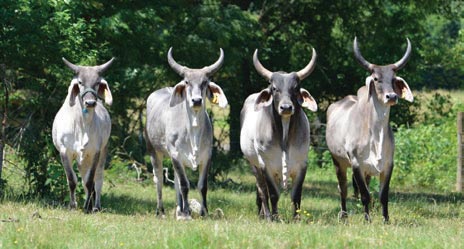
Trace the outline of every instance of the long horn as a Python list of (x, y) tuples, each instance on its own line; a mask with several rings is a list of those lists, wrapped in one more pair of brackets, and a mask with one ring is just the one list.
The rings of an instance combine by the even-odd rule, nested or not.
[(98, 66), (98, 72), (101, 73), (105, 72), (113, 62), (115, 58), (113, 56), (109, 61), (103, 64)]
[(395, 70), (398, 70), (404, 67), (406, 64), (411, 54), (411, 46), (410, 41), (407, 37), (407, 49), (404, 55), (400, 60), (393, 64), (395, 66)]
[(260, 62), (258, 58), (258, 49), (256, 49), (253, 56), (253, 63), (255, 68), (257, 72), (267, 80), (271, 80), (270, 79), (272, 75), (274, 73), (270, 71), (263, 67), (263, 66)]
[(172, 54), (172, 48), (171, 46), (168, 52), (168, 62), (172, 69), (178, 74), (183, 77), (184, 76), (184, 72), (186, 68), (186, 67), (179, 64), (173, 59)]
[(222, 48), (220, 48), (220, 55), (217, 61), (213, 64), (209, 66), (203, 68), (204, 72), (208, 75), (211, 75), (218, 71), (222, 65), (224, 61), (224, 53)]
[(312, 50), (312, 57), (310, 61), (305, 68), (304, 68), (296, 73), (298, 77), (300, 80), (301, 81), (311, 74), (315, 67), (316, 63), (317, 54), (314, 48)]
[(353, 45), (354, 53), (355, 57), (358, 61), (366, 70), (371, 71), (372, 69), (373, 64), (364, 59), (364, 57), (362, 56), (357, 43), (357, 37), (355, 36)]
[(67, 60), (63, 57), (62, 58), (62, 59), (67, 66), (75, 73), (77, 74), (79, 71), (79, 66), (72, 63)]

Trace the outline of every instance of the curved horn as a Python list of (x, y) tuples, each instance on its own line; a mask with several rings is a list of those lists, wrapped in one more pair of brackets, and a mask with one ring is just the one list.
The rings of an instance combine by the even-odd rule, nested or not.
[(101, 65), (99, 65), (97, 71), (98, 69), (98, 73), (102, 73), (106, 71), (113, 62), (115, 58), (113, 56), (109, 61)]
[(260, 62), (258, 58), (258, 49), (256, 49), (253, 56), (253, 63), (255, 68), (257, 72), (267, 80), (271, 80), (270, 79), (272, 75), (274, 73), (270, 71), (263, 67), (263, 66)]
[(222, 65), (224, 60), (224, 53), (221, 47), (220, 50), (220, 55), (218, 60), (213, 64), (209, 66), (203, 68), (204, 72), (208, 75), (211, 75), (218, 71)]
[(301, 81), (311, 74), (314, 69), (316, 64), (316, 60), (317, 54), (314, 48), (312, 50), (312, 57), (310, 61), (307, 65), (306, 67), (301, 70), (297, 72), (296, 73), (298, 77), (300, 80)]
[(366, 70), (371, 71), (372, 69), (373, 64), (364, 59), (364, 57), (362, 56), (357, 43), (357, 38), (355, 35), (353, 46), (354, 53), (355, 57), (358, 61)]
[(186, 67), (179, 64), (173, 59), (172, 54), (172, 48), (171, 46), (168, 52), (168, 62), (171, 68), (178, 74), (183, 77), (184, 75), (184, 71)]
[(407, 40), (407, 49), (404, 55), (403, 56), (400, 60), (393, 64), (395, 66), (395, 70), (398, 70), (404, 67), (406, 64), (411, 54), (411, 46), (410, 42), (408, 38), (406, 38)]
[(62, 58), (62, 59), (67, 66), (75, 73), (77, 74), (79, 71), (79, 66), (72, 63), (67, 60), (63, 57)]

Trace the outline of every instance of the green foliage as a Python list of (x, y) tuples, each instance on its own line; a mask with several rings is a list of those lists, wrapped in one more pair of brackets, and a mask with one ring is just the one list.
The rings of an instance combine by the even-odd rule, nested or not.
[(454, 188), (455, 180), (455, 169), (457, 153), (456, 146), (456, 114), (455, 110), (449, 114), (432, 119), (428, 119), (427, 123), (418, 125), (412, 129), (403, 126), (399, 128), (395, 135), (395, 142), (396, 146), (395, 153), (395, 163), (394, 178), (395, 185), (398, 184), (410, 187), (417, 187), (430, 189), (436, 191), (449, 191)]

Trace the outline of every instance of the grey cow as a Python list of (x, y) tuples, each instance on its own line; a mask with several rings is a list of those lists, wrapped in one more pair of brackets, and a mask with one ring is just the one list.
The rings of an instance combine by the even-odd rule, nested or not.
[(70, 192), (70, 208), (76, 208), (77, 204), (75, 194), (75, 190), (77, 183), (77, 178), (73, 168), (73, 161), (76, 160), (78, 165), (78, 169), (81, 175), (86, 197), (84, 208), (86, 212), (101, 210), (101, 193), (103, 181), (103, 172), (107, 154), (107, 144), (111, 130), (111, 122), (109, 114), (103, 105), (98, 99), (104, 99), (108, 105), (112, 105), (112, 96), (107, 82), (103, 79), (102, 74), (112, 63), (114, 58), (104, 64), (97, 66), (81, 66), (75, 65), (63, 58), (64, 62), (75, 74), (68, 89), (68, 94), (62, 106), (54, 119), (52, 132), (53, 142), (60, 155), (62, 163), (64, 167)]
[[(317, 111), (317, 104), (308, 91), (300, 87), (300, 82), (312, 72), (316, 63), (316, 52), (313, 48), (311, 60), (305, 68), (297, 72), (286, 73), (282, 72), (272, 72), (263, 67), (258, 58), (258, 53), (256, 49), (253, 57), (253, 61), (256, 71), (270, 83), (268, 87), (260, 92), (252, 94), (246, 99), (241, 112), (241, 123), (240, 146), (245, 157), (250, 163), (256, 178), (258, 214), (268, 220), (279, 218), (277, 206), (280, 194), (279, 188), (281, 183), (286, 189), (289, 176), (293, 184), (291, 196), (294, 207), (294, 215), (297, 219), (297, 212), (300, 208), (302, 188), (307, 168), (307, 158), (310, 140), (310, 129), (308, 120), (302, 106), (314, 112)], [(272, 217), (269, 208), (269, 198), (272, 206)]]
[(198, 188), (202, 196), (201, 215), (205, 216), (208, 212), (206, 199), (207, 191), (207, 174), (211, 163), (212, 143), (212, 126), (205, 108), (205, 102), (206, 98), (223, 108), (227, 106), (228, 102), (221, 88), (209, 79), (222, 66), (224, 58), (223, 52), (220, 48), (220, 57), (214, 64), (200, 69), (191, 69), (177, 63), (172, 56), (172, 47), (168, 52), (168, 62), (172, 69), (184, 79), (173, 87), (168, 87), (152, 92), (147, 101), (147, 116), (145, 137), (147, 142), (147, 149), (150, 154), (153, 167), (154, 179), (157, 189), (157, 214), (164, 217), (164, 208), (162, 198), (163, 175), (162, 160), (165, 155), (171, 158), (175, 174), (174, 180), (177, 197), (176, 219), (181, 220), (187, 220), (191, 219), (188, 201), (189, 182), (185, 170), (186, 166), (196, 171), (199, 167), (200, 174)]
[(389, 122), (390, 107), (396, 104), (400, 97), (412, 102), (413, 96), (406, 81), (396, 75), (397, 71), (404, 67), (411, 54), (411, 45), (408, 38), (406, 54), (397, 62), (389, 65), (381, 66), (370, 63), (363, 58), (360, 52), (355, 37), (354, 42), (354, 53), (357, 60), (370, 74), (365, 81), (365, 85), (359, 89), (356, 96), (350, 95), (341, 100), (330, 105), (327, 111), (327, 119), (326, 140), (335, 165), (341, 201), (341, 211), (338, 217), (343, 219), (347, 217), (346, 201), (347, 193), (347, 181), (346, 172), (348, 167), (352, 168), (354, 180), (360, 192), (365, 214), (365, 219), (370, 221), (368, 205), (370, 201), (370, 196), (368, 188), (368, 182), (371, 176), (380, 176), (380, 201), (382, 205), (384, 222), (389, 221), (388, 206), (389, 185), (393, 168), (394, 138)]

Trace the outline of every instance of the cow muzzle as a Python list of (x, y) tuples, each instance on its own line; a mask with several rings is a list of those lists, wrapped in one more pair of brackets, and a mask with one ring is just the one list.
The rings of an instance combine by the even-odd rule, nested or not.
[(395, 93), (387, 93), (386, 95), (385, 93), (385, 97), (384, 102), (388, 105), (393, 106), (393, 105), (397, 104), (398, 100), (398, 95)]
[(285, 104), (280, 104), (279, 107), (279, 114), (283, 116), (288, 116), (293, 115), (294, 111), (294, 108), (292, 104), (283, 103)]
[(97, 102), (98, 96), (97, 92), (93, 89), (91, 88), (87, 88), (80, 94), (82, 99), (85, 106), (85, 108), (93, 108), (96, 106)]

